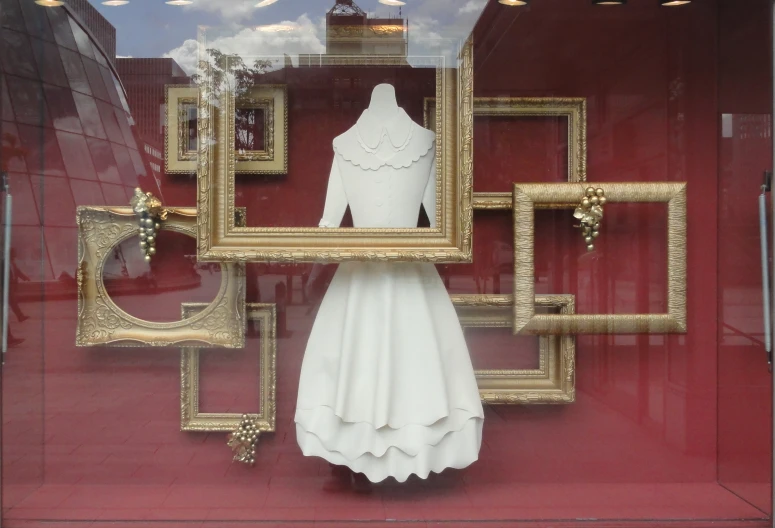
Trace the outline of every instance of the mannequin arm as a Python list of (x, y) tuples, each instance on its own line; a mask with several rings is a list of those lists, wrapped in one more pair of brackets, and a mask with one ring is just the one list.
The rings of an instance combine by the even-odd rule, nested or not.
[(436, 228), (436, 177), (437, 167), (435, 159), (435, 152), (430, 153), (434, 156), (434, 160), (431, 167), (431, 173), (425, 189), (422, 203), (430, 222), (430, 228)]
[(319, 223), (319, 227), (339, 227), (347, 207), (348, 203), (337, 164), (336, 158), (334, 158), (330, 175), (329, 180), (326, 199), (323, 216)]

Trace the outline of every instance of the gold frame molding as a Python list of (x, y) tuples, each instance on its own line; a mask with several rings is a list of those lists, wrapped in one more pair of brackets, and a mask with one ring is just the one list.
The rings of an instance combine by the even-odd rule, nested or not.
[(165, 92), (165, 113), (166, 117), (165, 144), (165, 172), (169, 174), (191, 174), (196, 172), (197, 162), (197, 150), (192, 151), (185, 149), (186, 129), (187, 115), (183, 109), (187, 106), (191, 106), (198, 111), (198, 97), (199, 91), (197, 87), (188, 85), (167, 85)]
[[(473, 102), (473, 116), (540, 117), (566, 117), (568, 121), (568, 182), (584, 182), (587, 178), (587, 99), (583, 97), (474, 97)], [(473, 208), (479, 210), (512, 210), (512, 192), (473, 192)], [(432, 110), (435, 106), (435, 98), (424, 98), (424, 125), (427, 129), (435, 123)], [(565, 204), (537, 204), (538, 209), (565, 208)]]
[[(235, 111), (241, 109), (264, 109), (264, 117), (265, 149), (258, 151), (235, 152), (235, 172), (239, 174), (287, 174), (288, 168), (288, 115), (287, 104), (288, 98), (286, 85), (273, 84), (271, 85), (257, 85), (250, 88), (247, 93), (237, 98), (235, 105)], [(230, 132), (236, 135), (236, 127), (230, 127)], [(234, 135), (229, 139), (234, 146)]]
[[(462, 45), (457, 63), (450, 68), (443, 57), (421, 57), (427, 64), (436, 68), (436, 95), (443, 103), (437, 107), (437, 228), (382, 229), (295, 227), (235, 227), (232, 212), (235, 206), (235, 155), (227, 146), (234, 129), (224, 117), (231, 114), (234, 103), (232, 94), (215, 85), (210, 63), (207, 59), (207, 43), (203, 31), (200, 35), (200, 73), (204, 81), (200, 97), (199, 116), (198, 199), (198, 260), (208, 261), (340, 262), (353, 260), (382, 261), (470, 262), (473, 221), (472, 198), (472, 154), (473, 46), (470, 38)], [(329, 56), (320, 56), (324, 66), (399, 66), (407, 64), (407, 57), (379, 56)]]
[[(236, 101), (235, 109), (264, 109), (264, 138), (265, 150), (236, 152), (235, 172), (239, 174), (286, 174), (288, 157), (287, 140), (288, 117), (287, 112), (287, 85), (274, 84), (270, 85), (256, 85)], [(165, 149), (165, 172), (171, 174), (196, 174), (198, 154), (197, 150), (185, 150), (187, 114), (184, 107), (193, 106), (199, 114), (199, 87), (184, 85), (167, 85), (165, 94), (166, 114)]]
[[(539, 368), (518, 370), (477, 370), (476, 374), (482, 400), (490, 404), (562, 404), (575, 402), (575, 335), (558, 336), (545, 335), (539, 337)], [(462, 328), (511, 328), (513, 324), (512, 310), (513, 300), (511, 295), (452, 295), (451, 299), (456, 308)], [(563, 315), (575, 314), (575, 297), (571, 295), (538, 295), (535, 299), (535, 306), (549, 308)]]
[[(76, 330), (76, 346), (135, 346), (150, 347), (189, 346), (193, 345), (232, 348), (243, 348), (245, 340), (245, 273), (243, 264), (221, 263), (222, 282), (216, 297), (201, 313), (191, 319), (172, 322), (150, 322), (132, 316), (117, 306), (109, 296), (103, 280), (103, 268), (113, 249), (122, 242), (137, 235), (137, 219), (131, 207), (79, 206), (77, 210), (78, 240), (78, 261), (77, 276), (78, 298), (78, 318)], [(168, 208), (167, 218), (163, 223), (163, 230), (181, 233), (192, 237), (196, 237), (196, 210), (192, 208)]]
[[(246, 316), (248, 320), (260, 323), (261, 343), (258, 360), (260, 367), (259, 400), (260, 412), (247, 415), (252, 420), (257, 422), (260, 432), (271, 432), (275, 431), (276, 410), (276, 304), (248, 303), (246, 307)], [(199, 364), (200, 348), (187, 348), (181, 351), (181, 431), (219, 432), (217, 431), (232, 432), (237, 428), (242, 420), (243, 413), (203, 413), (199, 411), (199, 381), (200, 377)], [(207, 305), (199, 303), (183, 303), (182, 308), (183, 318), (195, 317)]]
[(514, 301), (513, 314), (515, 334), (631, 334), (654, 333), (686, 333), (687, 325), (686, 307), (687, 263), (686, 235), (687, 231), (686, 200), (687, 184), (667, 182), (651, 183), (598, 183), (594, 186), (604, 189), (608, 204), (617, 203), (637, 203), (660, 202), (668, 204), (667, 241), (667, 313), (657, 314), (590, 314), (568, 315), (562, 314), (536, 315), (534, 308), (534, 285), (535, 279), (534, 256), (534, 210), (539, 203), (579, 203), (588, 185), (581, 183), (531, 184), (514, 184), (513, 197), (514, 253), (515, 258), (514, 275)]

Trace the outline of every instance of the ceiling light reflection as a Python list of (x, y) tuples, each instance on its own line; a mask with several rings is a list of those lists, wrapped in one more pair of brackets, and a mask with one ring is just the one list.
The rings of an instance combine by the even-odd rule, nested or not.
[(106, 0), (102, 2), (102, 4), (108, 6), (120, 6), (125, 5), (129, 3), (129, 0)]
[(166, 4), (176, 6), (180, 6), (189, 5), (193, 3), (192, 0), (169, 0), (165, 2)]
[(268, 6), (273, 4), (277, 2), (279, 0), (263, 0), (258, 3), (255, 7), (259, 8)]
[(61, 6), (65, 3), (64, 2), (60, 0), (35, 0), (35, 3), (42, 6), (47, 7), (56, 7)]
[(379, 3), (390, 6), (401, 6), (406, 5), (406, 2), (399, 0), (377, 0), (379, 1)]

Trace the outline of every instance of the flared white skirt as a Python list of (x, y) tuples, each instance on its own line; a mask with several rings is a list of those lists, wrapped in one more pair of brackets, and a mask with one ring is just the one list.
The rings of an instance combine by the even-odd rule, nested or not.
[(353, 262), (340, 265), (322, 302), (308, 342), (302, 367), (295, 419), (298, 443), (305, 455), (321, 457), (334, 464), (347, 466), (377, 483), (391, 476), (403, 483), (412, 473), (426, 479), (430, 472), (440, 472), (447, 468), (463, 468), (477, 460), (481, 444), (483, 413), (473, 369), (460, 324), (447, 292), (434, 266), (423, 263), (373, 263)]

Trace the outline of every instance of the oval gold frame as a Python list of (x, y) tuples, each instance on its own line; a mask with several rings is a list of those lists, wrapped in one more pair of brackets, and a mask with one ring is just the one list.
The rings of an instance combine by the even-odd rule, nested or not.
[[(108, 294), (103, 279), (103, 271), (106, 260), (116, 246), (137, 234), (136, 217), (131, 207), (82, 206), (76, 211), (79, 236), (77, 281), (78, 291), (78, 318), (76, 334), (76, 346), (148, 347), (177, 347), (196, 346), (242, 348), (245, 342), (245, 276), (244, 265), (233, 263), (221, 263), (222, 278), (219, 290), (213, 301), (200, 313), (189, 319), (171, 322), (151, 322), (134, 317), (118, 307)], [(174, 208), (169, 210), (163, 228), (196, 238), (196, 208)]]

